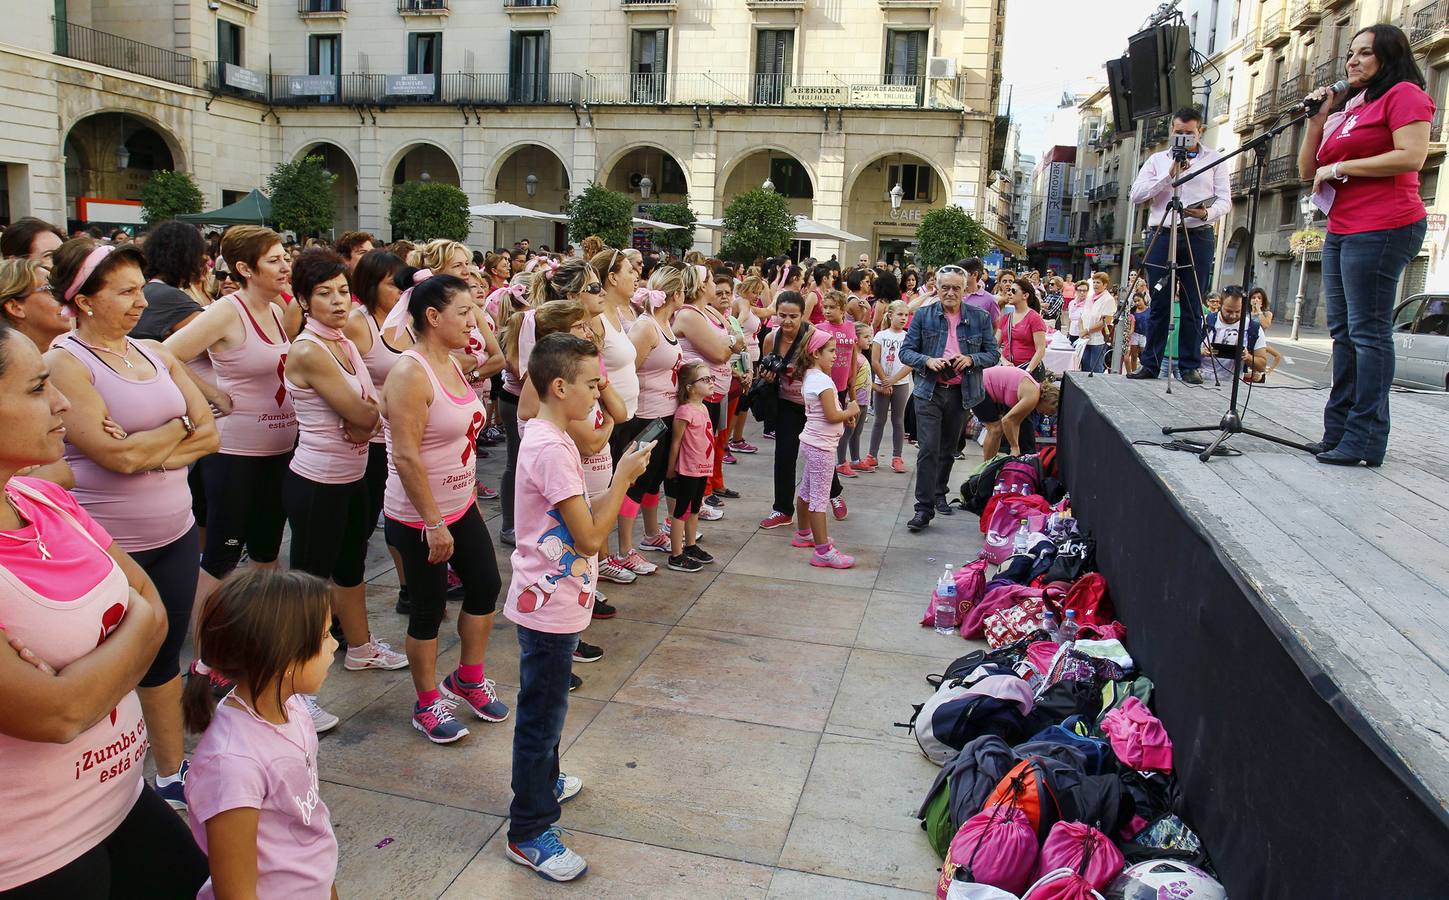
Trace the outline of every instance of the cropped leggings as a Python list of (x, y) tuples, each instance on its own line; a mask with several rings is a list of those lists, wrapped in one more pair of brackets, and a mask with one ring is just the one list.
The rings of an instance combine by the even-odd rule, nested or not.
[(446, 603), (447, 573), (450, 565), (463, 584), (462, 613), (474, 616), (487, 616), (495, 611), (501, 580), (493, 545), (482, 516), (476, 504), (471, 504), (464, 516), (447, 527), (455, 541), (451, 558), (443, 562), (429, 563), (425, 530), (407, 525), (390, 518), (385, 519), (385, 534), (390, 545), (397, 550), (401, 559), (413, 606), (408, 623), (407, 636), (416, 640), (431, 641), (437, 638)]
[(146, 573), (156, 587), (167, 613), (167, 632), (150, 668), (138, 683), (141, 688), (158, 687), (180, 675), (179, 661), (182, 648), (187, 639), (199, 574), (198, 559), (199, 545), (198, 528), (194, 524), (183, 536), (168, 544), (153, 549), (130, 552), (130, 556)]
[(202, 474), (207, 500), (207, 530), (201, 565), (213, 577), (221, 579), (231, 572), (239, 562), (244, 548), (254, 562), (269, 563), (277, 560), (286, 516), (282, 498), (284, 482), (292, 454), (288, 452), (270, 456), (244, 456), (217, 452), (206, 459)]
[(368, 538), (374, 528), (375, 519), (369, 520), (370, 498), (365, 477), (354, 482), (341, 484), (318, 483), (289, 470), (284, 484), (284, 505), (291, 530), (290, 567), (331, 581), (341, 588), (350, 588), (362, 584)]

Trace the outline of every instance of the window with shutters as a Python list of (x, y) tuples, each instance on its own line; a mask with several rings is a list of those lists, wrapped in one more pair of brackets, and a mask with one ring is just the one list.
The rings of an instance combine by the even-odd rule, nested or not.
[(757, 31), (755, 74), (754, 102), (758, 104), (779, 104), (783, 102), (785, 90), (789, 86), (793, 62), (794, 31), (786, 29), (778, 30), (762, 30)]
[(913, 164), (889, 165), (888, 178), (888, 190), (892, 190), (898, 183), (903, 189), (902, 201), (931, 202), (933, 191), (933, 172), (929, 166)]
[(441, 55), (442, 33), (409, 33), (408, 38), (408, 65), (407, 74), (430, 74), (437, 75), (441, 69)]
[(884, 82), (890, 85), (914, 85), (917, 89), (917, 103), (923, 98), (925, 68), (927, 57), (927, 31), (888, 30), (887, 35), (886, 55), (884, 69)]
[(509, 102), (524, 103), (543, 103), (548, 101), (548, 88), (550, 33), (546, 31), (513, 31), (510, 38)]
[(665, 102), (668, 67), (668, 53), (669, 33), (667, 29), (635, 29), (632, 35), (631, 64), (631, 101), (638, 103), (654, 103)]
[[(341, 75), (341, 37), (337, 34), (310, 34), (308, 38), (308, 72), (312, 75), (325, 75), (337, 77)], [(321, 96), (320, 102), (332, 102), (333, 96)]]

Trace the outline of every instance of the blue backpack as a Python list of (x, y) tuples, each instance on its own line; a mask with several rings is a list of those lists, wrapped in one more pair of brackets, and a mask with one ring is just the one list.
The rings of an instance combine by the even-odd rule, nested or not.
[(1107, 741), (1089, 736), (1087, 732), (1090, 726), (1081, 715), (1073, 715), (1060, 724), (1048, 726), (1032, 737), (1030, 742), (1044, 742), (1069, 746), (1079, 751), (1085, 759), (1084, 773), (1088, 775), (1100, 775), (1114, 771), (1114, 757), (1110, 745)]

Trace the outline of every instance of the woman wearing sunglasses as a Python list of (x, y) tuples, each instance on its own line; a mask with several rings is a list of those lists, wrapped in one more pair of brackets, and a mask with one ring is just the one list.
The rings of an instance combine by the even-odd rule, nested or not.
[(998, 334), (1002, 355), (1002, 362), (1022, 368), (1036, 376), (1045, 354), (1046, 346), (1046, 324), (1040, 312), (1035, 287), (1031, 281), (1023, 279), (1007, 286), (1005, 290), (1007, 305), (999, 326)]

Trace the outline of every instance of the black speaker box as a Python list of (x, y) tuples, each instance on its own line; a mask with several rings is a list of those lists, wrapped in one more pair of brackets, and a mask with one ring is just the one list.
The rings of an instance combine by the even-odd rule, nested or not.
[(1132, 112), (1133, 117), (1139, 119), (1165, 115), (1192, 104), (1192, 92), (1190, 56), (1192, 50), (1189, 31), (1184, 24), (1158, 26), (1136, 34), (1129, 39), (1128, 56)]

